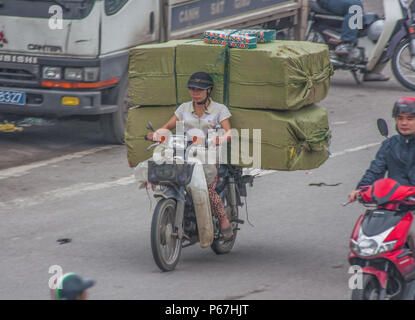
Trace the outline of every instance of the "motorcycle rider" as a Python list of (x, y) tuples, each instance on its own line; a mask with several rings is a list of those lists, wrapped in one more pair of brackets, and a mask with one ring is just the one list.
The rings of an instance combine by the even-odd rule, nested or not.
[[(393, 108), (392, 115), (396, 122), (396, 129), (399, 134), (386, 139), (382, 144), (370, 166), (360, 181), (357, 186), (357, 190), (352, 191), (349, 196), (349, 202), (355, 201), (359, 193), (359, 189), (364, 186), (371, 185), (377, 180), (384, 178), (385, 174), (388, 173), (388, 177), (395, 180), (402, 185), (415, 186), (415, 97), (403, 97), (396, 102)], [(415, 257), (415, 222), (412, 222), (410, 234), (407, 236), (413, 241), (408, 241)]]
[[(229, 120), (231, 114), (226, 106), (213, 101), (210, 97), (214, 86), (214, 82), (210, 75), (204, 72), (195, 72), (189, 79), (187, 85), (192, 101), (184, 103), (177, 108), (174, 114), (165, 125), (158, 130), (163, 129), (173, 130), (176, 126), (176, 121), (183, 121), (185, 133), (195, 128), (202, 130), (206, 137), (209, 129), (215, 129), (219, 123), (226, 133), (215, 141), (218, 145), (230, 140), (231, 134), (231, 126)], [(208, 181), (208, 187), (210, 203), (212, 210), (219, 222), (224, 240), (230, 240), (233, 236), (233, 232), (232, 227), (228, 219), (221, 199), (215, 190), (217, 181), (217, 165), (216, 167), (216, 175), (212, 182)], [(150, 133), (146, 136), (149, 140), (153, 140), (153, 136), (157, 131)], [(203, 138), (198, 137), (196, 144), (204, 144)]]
[[(363, 12), (363, 5), (361, 0), (317, 0), (318, 4), (325, 9), (338, 15), (344, 16), (344, 20), (342, 26), (341, 38), (342, 42), (336, 47), (335, 52), (338, 56), (348, 56), (351, 52), (353, 47), (356, 45), (359, 31), (357, 28), (352, 28), (349, 24), (350, 20), (354, 17), (355, 13), (353, 10), (351, 14), (349, 10), (353, 6), (358, 6), (362, 8), (362, 14)], [(390, 77), (388, 77), (381, 73), (381, 72), (385, 65), (379, 65), (372, 71), (364, 74), (363, 81), (388, 81)]]

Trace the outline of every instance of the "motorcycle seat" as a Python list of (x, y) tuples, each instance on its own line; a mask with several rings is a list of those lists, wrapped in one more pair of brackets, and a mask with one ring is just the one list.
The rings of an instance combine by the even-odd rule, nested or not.
[(332, 12), (329, 11), (325, 9), (318, 4), (317, 0), (311, 0), (309, 1), (310, 7), (310, 11), (321, 14), (329, 15), (334, 16), (338, 16)]

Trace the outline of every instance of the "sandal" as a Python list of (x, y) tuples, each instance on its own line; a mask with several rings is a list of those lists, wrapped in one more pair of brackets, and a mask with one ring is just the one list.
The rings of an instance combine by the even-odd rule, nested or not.
[(233, 232), (231, 223), (228, 227), (221, 229), (222, 236), (223, 240), (228, 241), (232, 239), (233, 237)]

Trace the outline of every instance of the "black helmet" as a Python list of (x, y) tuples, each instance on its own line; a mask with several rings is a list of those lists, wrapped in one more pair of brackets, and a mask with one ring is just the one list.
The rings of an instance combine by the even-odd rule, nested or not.
[(195, 72), (189, 79), (187, 85), (188, 88), (196, 88), (205, 90), (206, 89), (213, 88), (214, 85), (213, 80), (210, 75), (204, 72)]
[(396, 118), (399, 114), (404, 113), (411, 114), (415, 114), (415, 98), (413, 97), (403, 97), (396, 102), (393, 108), (392, 114), (393, 118)]

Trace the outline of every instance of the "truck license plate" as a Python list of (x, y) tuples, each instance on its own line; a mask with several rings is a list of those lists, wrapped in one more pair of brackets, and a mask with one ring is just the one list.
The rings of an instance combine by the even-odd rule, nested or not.
[(4, 90), (0, 90), (0, 104), (7, 104), (20, 105), (24, 105), (26, 100), (26, 97), (25, 92), (15, 91)]

